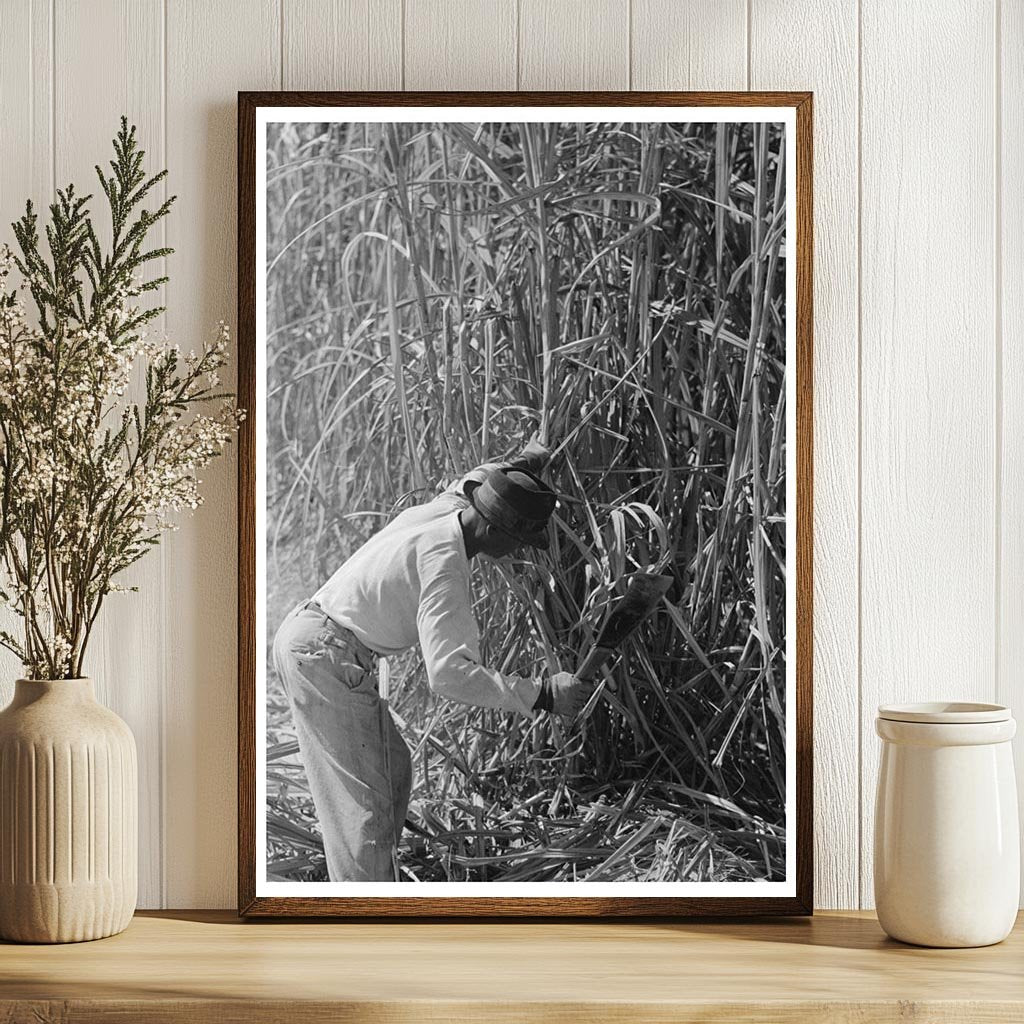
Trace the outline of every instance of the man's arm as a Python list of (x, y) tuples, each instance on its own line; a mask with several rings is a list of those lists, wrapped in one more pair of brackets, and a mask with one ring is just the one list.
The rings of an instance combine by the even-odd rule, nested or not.
[(477, 706), (515, 711), (532, 718), (541, 687), (541, 680), (502, 673), (482, 665), (477, 627), (472, 612), (468, 578), (456, 568), (449, 566), (432, 551), (420, 558), (421, 595), (417, 621), (419, 638), (431, 690), (450, 699)]

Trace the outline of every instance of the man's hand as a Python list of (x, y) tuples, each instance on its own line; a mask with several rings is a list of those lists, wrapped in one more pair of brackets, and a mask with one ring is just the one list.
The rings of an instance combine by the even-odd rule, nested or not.
[(582, 710), (593, 691), (593, 684), (583, 681), (570, 672), (559, 672), (550, 677), (552, 696), (552, 711), (564, 717), (573, 718)]
[(516, 457), (509, 464), (513, 466), (523, 466), (531, 472), (538, 474), (545, 468), (551, 457), (551, 452), (545, 445), (541, 444), (535, 435)]

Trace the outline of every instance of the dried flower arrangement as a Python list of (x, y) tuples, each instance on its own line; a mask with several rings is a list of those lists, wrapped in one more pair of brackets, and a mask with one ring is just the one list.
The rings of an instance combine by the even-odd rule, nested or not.
[[(146, 327), (165, 310), (143, 298), (165, 284), (167, 277), (144, 279), (145, 266), (172, 253), (168, 247), (145, 249), (147, 234), (171, 210), (173, 195), (150, 211), (140, 205), (168, 172), (147, 176), (134, 128), (122, 117), (109, 176), (95, 167), (111, 216), (110, 242), (101, 243), (87, 205), (92, 197), (76, 195), (73, 185), (58, 191), (45, 228), (45, 253), (31, 201), (13, 228), (20, 253), (0, 247), (0, 560), (4, 570), (0, 598), (21, 620), (20, 636), (0, 630), (0, 643), (21, 658), (28, 678), (60, 679), (81, 677), (89, 638), (106, 595), (120, 589), (115, 577), (156, 544), (162, 531), (175, 528), (172, 514), (199, 506), (199, 471), (223, 451), (242, 416), (231, 394), (220, 390), (218, 372), (227, 361), (228, 329), (223, 322), (214, 341), (186, 354), (169, 342), (148, 337)], [(31, 321), (24, 296), (27, 290), (36, 309)]]

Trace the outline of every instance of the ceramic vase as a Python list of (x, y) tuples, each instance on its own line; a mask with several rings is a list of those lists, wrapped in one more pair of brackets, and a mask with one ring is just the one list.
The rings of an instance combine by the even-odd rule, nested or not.
[(1016, 726), (1008, 708), (999, 705), (947, 703), (880, 706), (875, 728), (883, 743), (875, 813), (874, 890), (879, 923), (890, 936), (903, 942), (932, 947), (968, 947), (989, 945), (1003, 940), (1013, 927), (1019, 903), (1019, 848), (1018, 811), (1011, 743)]
[(40, 943), (73, 942), (100, 938), (122, 931), (131, 920), (137, 898), (137, 763), (134, 739), (126, 723), (96, 701), (91, 679), (17, 681), (12, 703), (0, 713), (0, 937), (9, 940)]

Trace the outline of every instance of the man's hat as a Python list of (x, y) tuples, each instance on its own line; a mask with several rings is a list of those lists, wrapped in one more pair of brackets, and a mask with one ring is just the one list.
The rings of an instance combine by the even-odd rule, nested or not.
[(503, 468), (491, 472), (484, 481), (469, 492), (470, 501), (485, 520), (525, 544), (546, 550), (550, 544), (547, 529), (549, 519), (557, 504), (557, 497), (554, 491), (536, 475), (524, 470)]

